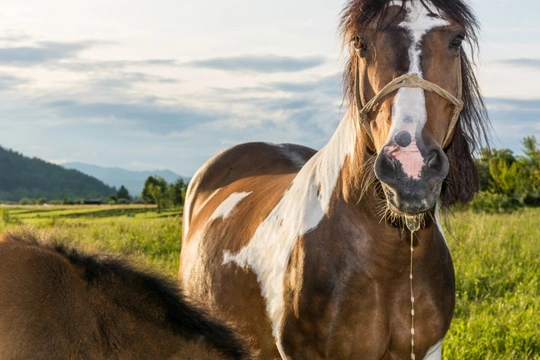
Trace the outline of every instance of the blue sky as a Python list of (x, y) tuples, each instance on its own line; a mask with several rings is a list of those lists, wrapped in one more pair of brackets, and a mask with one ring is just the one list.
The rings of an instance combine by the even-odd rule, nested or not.
[[(168, 169), (190, 177), (203, 162), (217, 152), (237, 143), (249, 141), (292, 142), (319, 148), (328, 140), (343, 115), (340, 75), (345, 61), (337, 31), (337, 22), (344, 1), (271, 0), (181, 0), (133, 0), (129, 2), (116, 0), (25, 0), (1, 5), (0, 15), (0, 145), (30, 156), (36, 156), (57, 163), (76, 161), (103, 166), (116, 166), (134, 170)], [(539, 1), (477, 0), (471, 2), (481, 23), (478, 75), (493, 124), (493, 145), (521, 152), (520, 140), (528, 134), (540, 139), (540, 27), (534, 19), (540, 12)]]

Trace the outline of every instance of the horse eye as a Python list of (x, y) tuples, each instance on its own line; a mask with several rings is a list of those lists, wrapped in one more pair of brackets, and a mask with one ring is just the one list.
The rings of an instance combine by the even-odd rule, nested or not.
[(461, 34), (457, 36), (452, 40), (450, 47), (454, 49), (459, 50), (465, 38), (465, 36)]
[(358, 51), (360, 55), (363, 55), (367, 49), (367, 45), (365, 43), (359, 36), (355, 36), (353, 40), (353, 45), (356, 50), (357, 51)]

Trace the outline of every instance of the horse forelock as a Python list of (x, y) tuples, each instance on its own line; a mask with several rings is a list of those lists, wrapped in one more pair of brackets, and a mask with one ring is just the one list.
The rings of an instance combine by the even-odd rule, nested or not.
[[(342, 39), (342, 47), (348, 51), (349, 55), (343, 74), (344, 101), (346, 101), (351, 114), (356, 114), (355, 93), (355, 74), (359, 65), (353, 42), (354, 38), (360, 35), (369, 26), (374, 26), (377, 32), (384, 30), (385, 26), (392, 21), (383, 21), (388, 14), (390, 5), (401, 5), (401, 10), (394, 16), (399, 17), (411, 1), (419, 2), (427, 8), (435, 7), (441, 12), (457, 21), (466, 30), (466, 40), (469, 45), (469, 50), (461, 49), (461, 65), (463, 89), (462, 99), (464, 104), (452, 141), (446, 151), (449, 162), (450, 172), (443, 185), (441, 193), (441, 206), (446, 208), (458, 202), (466, 203), (471, 200), (473, 195), (478, 189), (478, 176), (474, 166), (473, 155), (480, 146), (489, 146), (489, 136), (490, 125), (485, 107), (474, 71), (474, 61), (478, 47), (477, 33), (479, 28), (479, 24), (471, 8), (463, 0), (402, 0), (398, 2), (391, 0), (384, 1), (376, 0), (349, 0), (342, 11), (339, 27)], [(366, 150), (358, 149), (356, 159), (365, 159)], [(365, 141), (363, 147), (367, 148)]]

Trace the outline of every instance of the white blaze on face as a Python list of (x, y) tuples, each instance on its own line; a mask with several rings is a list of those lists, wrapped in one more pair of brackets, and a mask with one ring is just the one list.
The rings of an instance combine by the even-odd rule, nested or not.
[[(397, 92), (392, 107), (392, 124), (386, 143), (390, 144), (384, 150), (387, 154), (400, 162), (405, 173), (409, 178), (419, 179), (424, 162), (423, 158), (417, 146), (417, 141), (427, 120), (426, 103), (423, 89), (402, 87)], [(418, 0), (406, 1), (406, 10), (407, 14), (405, 20), (398, 25), (407, 30), (412, 40), (408, 50), (408, 56), (410, 64), (408, 73), (423, 76), (420, 63), (421, 51), (421, 42), (424, 35), (434, 28), (449, 25), (448, 21), (444, 19), (430, 1), (424, 1), (428, 9)], [(402, 1), (393, 1), (392, 5), (402, 6)], [(396, 137), (398, 138), (404, 141), (396, 141)]]

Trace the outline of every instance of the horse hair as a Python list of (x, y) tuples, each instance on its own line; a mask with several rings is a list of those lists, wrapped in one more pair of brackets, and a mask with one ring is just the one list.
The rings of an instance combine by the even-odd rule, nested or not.
[(226, 326), (219, 323), (204, 311), (198, 308), (189, 302), (175, 283), (163, 277), (152, 273), (147, 270), (142, 270), (114, 255), (92, 254), (82, 252), (66, 244), (66, 242), (55, 238), (45, 241), (38, 239), (34, 233), (26, 230), (17, 232), (9, 231), (3, 235), (4, 241), (19, 243), (28, 246), (34, 246), (51, 251), (63, 257), (70, 263), (81, 270), (82, 277), (86, 282), (88, 287), (95, 287), (112, 299), (116, 305), (151, 323), (170, 329), (175, 335), (179, 335), (189, 340), (201, 340), (214, 347), (224, 355), (236, 359), (242, 359), (247, 358), (248, 351), (244, 343)]

